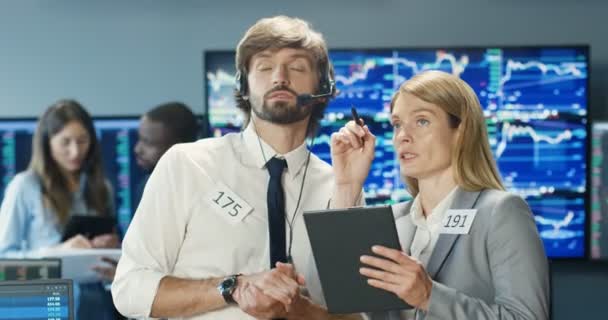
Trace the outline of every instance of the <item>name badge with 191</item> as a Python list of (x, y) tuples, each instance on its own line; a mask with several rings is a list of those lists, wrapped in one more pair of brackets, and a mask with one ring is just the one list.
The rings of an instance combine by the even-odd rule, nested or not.
[(216, 187), (209, 193), (205, 197), (205, 201), (217, 212), (229, 220), (229, 222), (234, 224), (239, 222), (253, 210), (253, 208), (224, 184), (220, 183), (216, 183)]
[(447, 211), (441, 223), (440, 233), (451, 234), (468, 234), (474, 220), (477, 210), (475, 209), (452, 209)]

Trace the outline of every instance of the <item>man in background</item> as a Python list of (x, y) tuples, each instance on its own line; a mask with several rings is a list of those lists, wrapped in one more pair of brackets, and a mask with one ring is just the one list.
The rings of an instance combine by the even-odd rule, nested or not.
[(180, 102), (168, 102), (157, 106), (144, 114), (141, 118), (138, 134), (138, 141), (135, 146), (134, 151), (138, 165), (147, 173), (144, 178), (136, 187), (136, 191), (135, 204), (139, 204), (146, 182), (161, 156), (173, 145), (179, 143), (192, 142), (198, 139), (200, 129), (196, 117), (189, 107)]
[[(138, 140), (134, 148), (137, 163), (140, 168), (144, 170), (145, 174), (143, 178), (135, 187), (134, 209), (136, 209), (141, 199), (145, 185), (153, 170), (162, 155), (173, 145), (179, 143), (192, 142), (198, 139), (199, 135), (199, 126), (197, 118), (188, 106), (180, 102), (167, 102), (157, 106), (145, 113), (141, 118), (138, 133)], [(96, 267), (95, 270), (105, 279), (111, 282), (114, 278), (116, 269), (117, 261), (109, 258), (102, 258), (109, 265)], [(128, 219), (132, 220), (133, 216)]]

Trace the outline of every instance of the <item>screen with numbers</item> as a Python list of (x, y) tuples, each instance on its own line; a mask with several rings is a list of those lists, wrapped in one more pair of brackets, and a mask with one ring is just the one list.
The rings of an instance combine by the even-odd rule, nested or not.
[(72, 280), (37, 280), (35, 281), (10, 281), (0, 282), (0, 320), (18, 319), (39, 320), (73, 320), (73, 305)]

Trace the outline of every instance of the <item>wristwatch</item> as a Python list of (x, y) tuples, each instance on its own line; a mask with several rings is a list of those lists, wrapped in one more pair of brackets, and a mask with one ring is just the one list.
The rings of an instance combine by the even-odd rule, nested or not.
[(234, 274), (236, 275), (231, 275), (226, 277), (218, 284), (217, 288), (219, 292), (223, 297), (227, 304), (236, 304), (236, 301), (234, 300), (232, 295), (237, 286), (238, 279), (237, 278), (242, 274)]

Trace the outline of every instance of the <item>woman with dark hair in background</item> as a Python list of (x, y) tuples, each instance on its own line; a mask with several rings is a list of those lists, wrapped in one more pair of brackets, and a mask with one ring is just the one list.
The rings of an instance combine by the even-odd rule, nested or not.
[[(0, 257), (25, 258), (44, 256), (46, 250), (55, 249), (116, 248), (119, 244), (117, 234), (105, 234), (88, 239), (82, 235), (77, 235), (61, 243), (62, 233), (71, 215), (114, 216), (114, 207), (111, 188), (103, 173), (100, 149), (91, 117), (79, 103), (73, 100), (60, 100), (48, 108), (39, 120), (32, 144), (33, 153), (28, 170), (17, 174), (7, 187), (3, 202), (0, 208)], [(100, 283), (75, 285), (75, 298), (81, 302), (76, 304), (80, 319), (114, 319), (110, 296)]]

